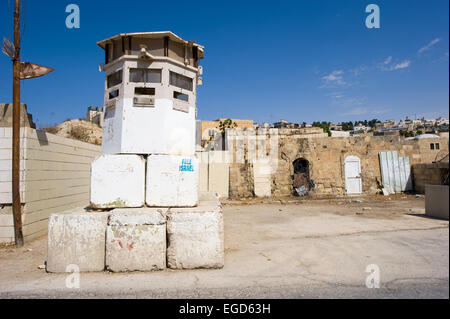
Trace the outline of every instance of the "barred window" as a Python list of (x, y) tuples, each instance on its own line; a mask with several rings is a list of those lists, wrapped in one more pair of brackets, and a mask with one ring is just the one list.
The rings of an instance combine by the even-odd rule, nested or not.
[(114, 86), (118, 85), (122, 83), (122, 70), (120, 70), (107, 76), (107, 88), (110, 88)]
[(190, 78), (186, 76), (170, 71), (170, 85), (172, 85), (179, 88), (185, 89), (191, 91), (193, 90), (193, 79)]
[(133, 68), (131, 69), (130, 70), (130, 82), (137, 83), (161, 83), (161, 70), (159, 69), (149, 69), (137, 68)]

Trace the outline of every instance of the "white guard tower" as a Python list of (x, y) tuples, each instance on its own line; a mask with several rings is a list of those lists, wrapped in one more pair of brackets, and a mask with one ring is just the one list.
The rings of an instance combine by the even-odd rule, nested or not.
[(105, 109), (102, 150), (102, 154), (150, 154), (193, 155), (195, 151), (196, 89), (202, 82), (202, 70), (198, 61), (204, 57), (204, 47), (191, 41), (186, 41), (171, 32), (162, 32), (126, 33), (117, 35), (97, 43), (105, 52), (105, 62), (102, 68), (106, 75), (104, 101)]
[(202, 70), (198, 61), (204, 57), (204, 47), (190, 41), (185, 41), (171, 32), (167, 32), (126, 33), (117, 35), (97, 43), (105, 52), (105, 63), (100, 66), (106, 74), (104, 100), (105, 109), (103, 127), (102, 156), (93, 162), (91, 168), (91, 205), (95, 208), (140, 207), (145, 205), (153, 207), (192, 207), (198, 205), (199, 164), (195, 154), (196, 86), (202, 83)]

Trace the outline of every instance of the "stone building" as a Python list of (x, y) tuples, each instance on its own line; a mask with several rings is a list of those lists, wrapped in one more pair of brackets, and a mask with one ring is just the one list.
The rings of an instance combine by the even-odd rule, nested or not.
[[(198, 150), (205, 146), (210, 142), (215, 141), (214, 144), (217, 146), (214, 148), (222, 149), (222, 145), (223, 141), (219, 127), (220, 122), (228, 119), (226, 118), (220, 118), (214, 121), (197, 121), (196, 126), (196, 143)], [(253, 129), (254, 125), (253, 120), (237, 119), (231, 119), (232, 123), (236, 123), (236, 128), (241, 129)], [(218, 138), (221, 141), (217, 141)]]
[[(411, 165), (422, 163), (432, 163), (444, 153), (448, 154), (449, 145), (448, 139), (440, 138), (405, 140), (397, 136), (369, 136), (363, 137), (333, 138), (311, 134), (302, 134), (293, 130), (272, 130), (244, 132), (242, 142), (230, 141), (236, 133), (230, 133), (227, 139), (230, 151), (230, 197), (254, 197), (259, 183), (270, 182), (270, 189), (265, 196), (286, 196), (294, 194), (294, 184), (299, 162), (302, 166), (301, 170), (305, 173), (305, 177), (311, 181), (311, 187), (316, 194), (322, 194), (342, 195), (347, 193), (345, 165), (347, 159), (357, 159), (360, 164), (360, 178), (362, 186), (362, 193), (374, 194), (380, 192), (382, 184), (379, 153), (387, 151), (397, 151), (399, 156), (408, 156)], [(265, 165), (270, 169), (270, 173), (259, 173), (255, 167)], [(258, 154), (266, 157), (255, 161), (254, 157), (249, 150), (255, 148)], [(275, 141), (278, 148), (273, 147)], [(242, 160), (237, 159), (242, 156)]]
[(97, 124), (101, 127), (103, 126), (104, 115), (104, 111), (103, 107), (89, 106), (87, 111), (86, 118), (87, 121)]

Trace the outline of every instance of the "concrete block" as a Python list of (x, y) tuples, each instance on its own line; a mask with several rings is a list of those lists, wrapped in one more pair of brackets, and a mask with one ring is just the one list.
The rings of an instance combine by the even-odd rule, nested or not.
[(168, 238), (167, 257), (167, 264), (169, 268), (176, 269), (217, 268), (222, 268), (224, 265), (224, 240), (223, 217), (221, 207), (217, 206), (206, 206), (202, 205), (195, 208), (170, 208), (167, 214), (167, 234)]
[(160, 270), (166, 268), (166, 215), (167, 209), (155, 208), (135, 208), (133, 209), (116, 209), (110, 215), (106, 233), (106, 268), (114, 272), (135, 271), (143, 271)]
[(195, 157), (176, 156), (166, 155), (150, 155), (147, 160), (146, 198), (146, 205), (153, 207), (192, 207), (198, 205), (199, 181), (199, 160)]
[(271, 167), (268, 163), (263, 162), (259, 163), (258, 162), (253, 164), (254, 187), (254, 192), (256, 197), (271, 197), (271, 177), (270, 173)]
[(209, 182), (208, 190), (211, 191), (218, 192), (221, 197), (228, 198), (229, 196), (229, 164), (225, 163), (209, 163), (209, 172), (208, 176)]
[(102, 155), (93, 161), (91, 165), (91, 205), (95, 208), (113, 208), (136, 207), (142, 207), (145, 203), (145, 161), (143, 157), (138, 155)]
[(219, 201), (220, 195), (216, 192), (200, 192), (199, 195), (199, 205), (202, 206), (221, 206), (220, 199)]
[(48, 230), (47, 257), (47, 271), (55, 273), (66, 272), (68, 265), (77, 265), (81, 272), (103, 271), (105, 267), (105, 236), (109, 212), (96, 212), (94, 213), (81, 211), (77, 213), (68, 213), (52, 214), (49, 219)]
[(425, 185), (425, 207), (426, 215), (432, 217), (449, 220), (449, 185)]

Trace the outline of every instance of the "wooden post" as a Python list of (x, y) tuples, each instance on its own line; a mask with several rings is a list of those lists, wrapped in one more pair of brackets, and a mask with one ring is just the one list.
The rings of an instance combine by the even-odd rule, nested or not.
[(15, 55), (13, 61), (13, 115), (12, 150), (12, 194), (15, 240), (15, 245), (21, 247), (24, 243), (22, 228), (22, 213), (20, 193), (20, 15), (19, 0), (15, 0), (14, 19), (14, 35)]

